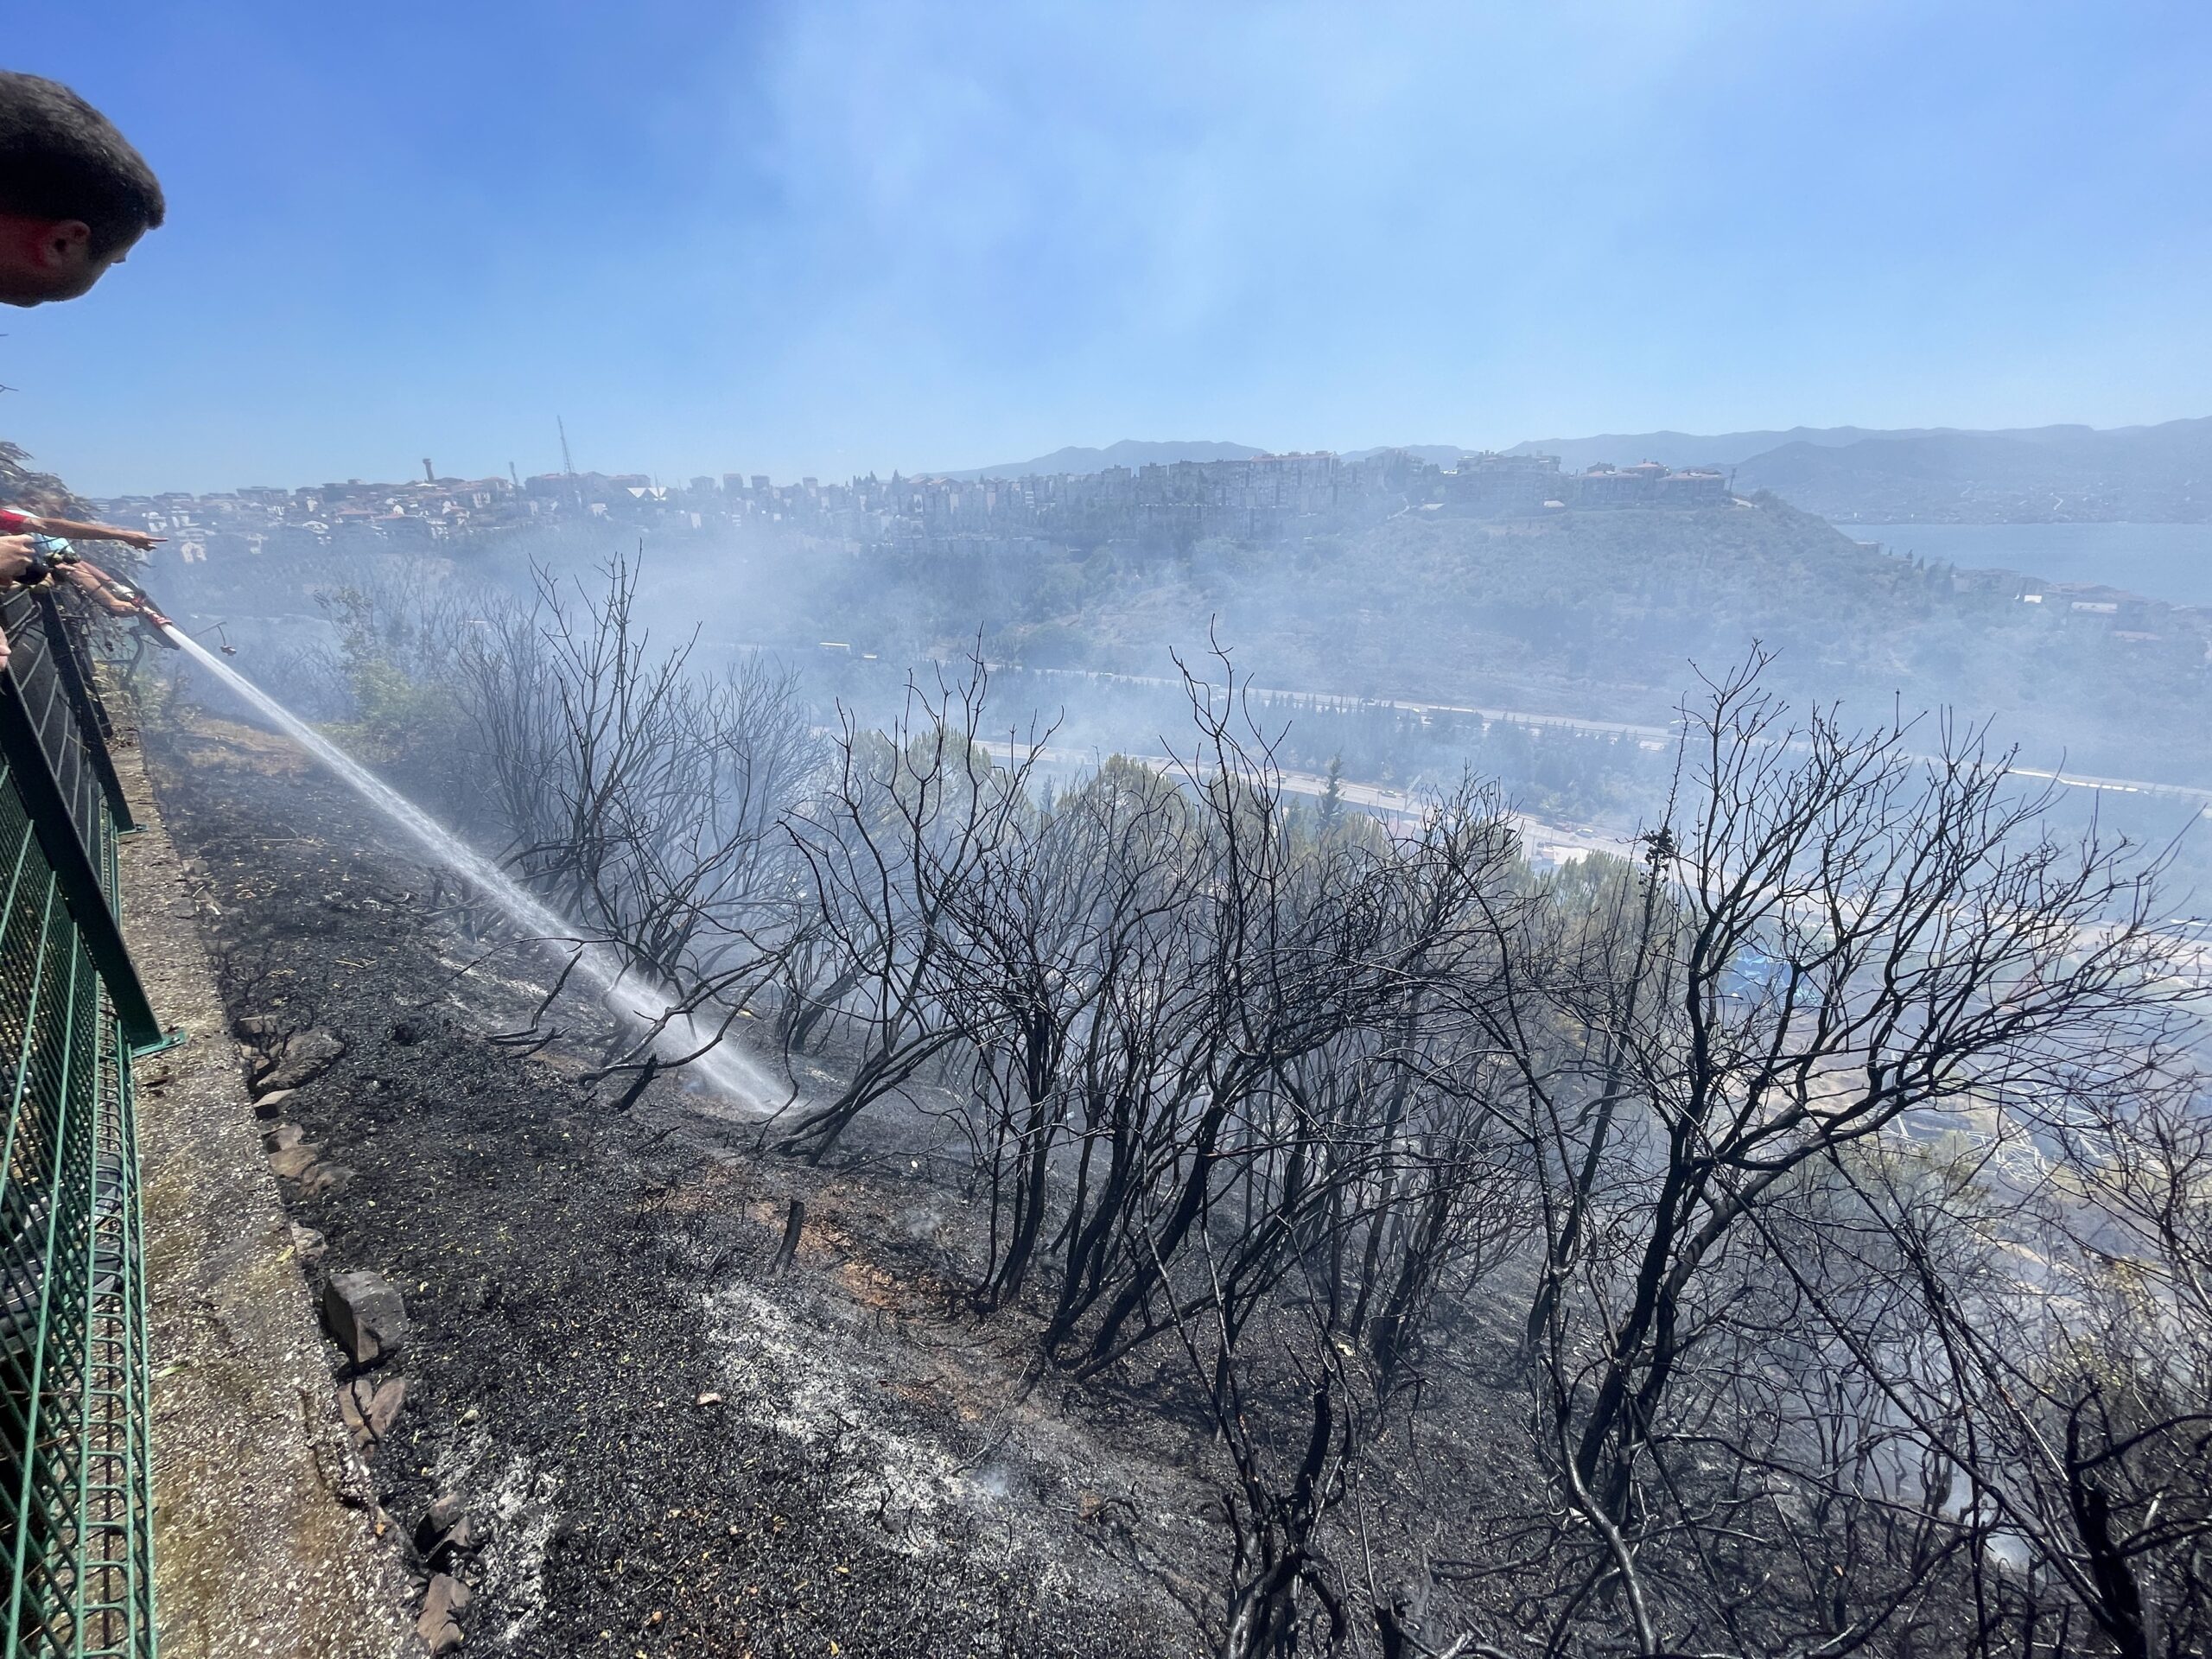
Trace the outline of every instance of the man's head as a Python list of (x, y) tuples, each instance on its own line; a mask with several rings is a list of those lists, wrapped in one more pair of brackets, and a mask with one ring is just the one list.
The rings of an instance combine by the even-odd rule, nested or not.
[(25, 306), (81, 296), (149, 230), (162, 224), (166, 207), (160, 185), (143, 159), (105, 118), (67, 87), (39, 77), (0, 70), (0, 302)]

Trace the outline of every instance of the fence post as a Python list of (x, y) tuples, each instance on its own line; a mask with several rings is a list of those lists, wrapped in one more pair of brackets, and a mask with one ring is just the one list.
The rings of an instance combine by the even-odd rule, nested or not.
[[(137, 1050), (167, 1043), (122, 935), (117, 912), (98, 862), (115, 827), (101, 809), (122, 796), (111, 761), (80, 698), (72, 694), (71, 671), (76, 665), (49, 595), (37, 595), (43, 603), (22, 607), (19, 592), (0, 608), (15, 657), (0, 669), (0, 753), (70, 915), (102, 980), (125, 1042)], [(70, 699), (70, 731), (42, 731), (18, 668), (26, 664), (35, 676), (53, 675), (40, 700), (50, 715), (54, 693)], [(100, 805), (79, 790), (73, 801), (57, 772), (57, 764), (71, 761), (91, 770), (101, 785)]]
[(137, 828), (105, 738), (104, 725), (97, 697), (84, 673), (74, 639), (52, 594), (40, 590), (35, 596), (48, 636), (48, 650), (78, 721), (85, 754), (100, 784), (112, 823), (119, 834)]

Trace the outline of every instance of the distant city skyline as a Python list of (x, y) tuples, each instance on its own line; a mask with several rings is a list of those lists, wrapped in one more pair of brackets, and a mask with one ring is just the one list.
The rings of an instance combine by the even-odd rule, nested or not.
[(92, 0), (14, 20), (6, 65), (68, 80), (111, 114), (164, 176), (172, 217), (88, 302), (0, 316), (0, 432), (91, 494), (419, 475), (421, 456), (462, 477), (557, 470), (560, 416), (580, 468), (796, 476), (955, 471), (1129, 437), (1229, 441), (1272, 450), (1514, 442), (1611, 431), (2148, 424), (2203, 414), (2212, 375), (2210, 15), (2202, 7), (1863, 3), (1325, 7), (721, 5), (390, 7), (341, 15), (245, 0), (158, 10)]
[[(2188, 431), (2201, 449), (2212, 426), (2212, 416), (2114, 428), (2087, 429), (2074, 423), (1999, 432), (1956, 429), (1795, 428), (1699, 435), (1666, 429), (1642, 434), (1595, 434), (1523, 441), (1516, 445), (1402, 444), (1331, 450), (1311, 445), (1275, 450), (1222, 440), (1121, 440), (1105, 446), (1068, 446), (1028, 459), (958, 468), (879, 467), (855, 473), (766, 474), (747, 468), (709, 467), (701, 472), (577, 465), (573, 477), (678, 492), (704, 480), (718, 489), (749, 481), (754, 486), (837, 486), (903, 477), (970, 483), (1094, 474), (1114, 468), (1132, 473), (1178, 462), (1251, 459), (1274, 461), (1325, 455), (1351, 462), (1392, 454), (1410, 455), (1447, 472), (1495, 455), (1533, 455), (1558, 464), (1567, 472), (1612, 470), (1643, 463), (1675, 469), (1717, 468), (1732, 474), (1740, 462), (1763, 463), (1792, 448), (1840, 448), (1869, 441), (1948, 436), (1967, 439), (2029, 439), (2041, 445), (2052, 435), (2085, 430), (2099, 440), (2128, 433), (2167, 436)], [(189, 489), (84, 492), (112, 500), (234, 494), (308, 495), (342, 486), (419, 490), (424, 486), (490, 480), (503, 487), (566, 476), (562, 464), (525, 473), (517, 466), (456, 471), (425, 455), (410, 469), (372, 476), (354, 473), (296, 482), (261, 479)], [(2186, 494), (2200, 464), (2184, 454), (2163, 456), (2163, 483)]]

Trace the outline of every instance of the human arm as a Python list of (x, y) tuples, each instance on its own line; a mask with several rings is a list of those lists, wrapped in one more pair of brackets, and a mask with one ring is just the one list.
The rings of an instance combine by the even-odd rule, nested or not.
[(137, 613), (143, 607), (129, 596), (130, 590), (122, 588), (95, 568), (80, 560), (56, 564), (57, 575), (77, 589), (97, 607), (111, 615), (126, 616)]
[[(0, 588), (15, 584), (36, 567), (35, 542), (30, 536), (0, 534)], [(3, 629), (0, 629), (0, 668), (4, 668), (10, 658), (10, 649)]]
[(94, 605), (112, 616), (142, 616), (160, 626), (171, 626), (168, 619), (157, 610), (147, 595), (77, 555), (55, 563), (56, 573), (84, 594)]
[(104, 540), (118, 542), (141, 551), (149, 550), (163, 539), (145, 531), (97, 523), (75, 521), (48, 516), (33, 516), (29, 526), (44, 534), (76, 540)]

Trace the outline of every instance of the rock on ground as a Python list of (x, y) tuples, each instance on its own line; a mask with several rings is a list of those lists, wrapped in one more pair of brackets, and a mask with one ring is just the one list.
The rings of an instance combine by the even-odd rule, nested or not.
[(285, 1041), (272, 1069), (259, 1080), (264, 1090), (293, 1090), (325, 1072), (348, 1052), (345, 1044), (327, 1031), (310, 1030), (295, 1034)]
[(372, 1364), (404, 1347), (410, 1326), (402, 1294), (381, 1274), (367, 1269), (333, 1274), (326, 1283), (321, 1301), (325, 1327), (353, 1362), (363, 1365)]
[(472, 1594), (467, 1584), (448, 1574), (440, 1573), (431, 1578), (416, 1630), (435, 1656), (452, 1651), (462, 1646), (462, 1636), (457, 1616), (467, 1607)]

